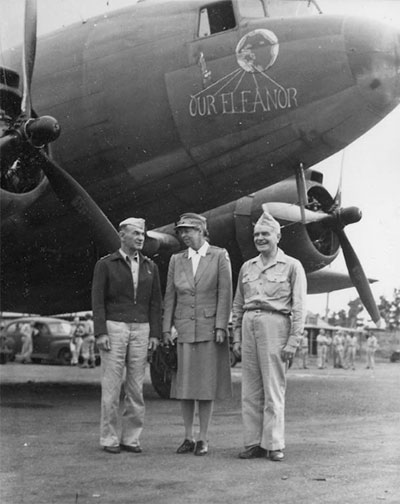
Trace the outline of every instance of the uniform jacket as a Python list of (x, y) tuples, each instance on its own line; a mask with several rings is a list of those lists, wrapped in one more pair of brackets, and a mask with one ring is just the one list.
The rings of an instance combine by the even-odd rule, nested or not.
[(211, 245), (207, 251), (206, 256), (201, 258), (195, 277), (193, 276), (192, 261), (188, 256), (188, 249), (172, 256), (169, 265), (167, 284), (164, 302), (163, 332), (169, 332), (173, 324), (178, 332), (178, 341), (188, 343), (215, 340), (215, 328), (227, 329), (230, 316), (232, 299), (232, 286), (230, 261), (226, 250)]
[(133, 281), (130, 268), (120, 253), (118, 251), (99, 260), (95, 267), (92, 288), (92, 305), (95, 337), (107, 333), (106, 320), (110, 320), (131, 323), (136, 322), (141, 323), (150, 322), (150, 337), (161, 338), (161, 304), (162, 300), (159, 276), (157, 265), (150, 259), (139, 253), (139, 277), (135, 302)]

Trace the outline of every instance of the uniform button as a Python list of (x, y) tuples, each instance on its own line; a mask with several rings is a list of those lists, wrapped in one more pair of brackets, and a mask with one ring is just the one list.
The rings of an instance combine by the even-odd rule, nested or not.
[(192, 308), (196, 307), (194, 306), (196, 305), (191, 305)]
[(191, 316), (191, 318), (193, 321), (195, 317), (193, 316)]

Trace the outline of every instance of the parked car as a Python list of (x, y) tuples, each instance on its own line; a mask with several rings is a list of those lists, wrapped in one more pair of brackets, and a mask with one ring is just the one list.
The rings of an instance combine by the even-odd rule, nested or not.
[(23, 341), (21, 330), (24, 324), (32, 324), (34, 331), (32, 338), (33, 348), (31, 359), (32, 363), (49, 362), (58, 363), (64, 365), (69, 365), (71, 358), (70, 344), (71, 334), (71, 323), (62, 319), (47, 317), (23, 317), (8, 323), (3, 330), (3, 337), (7, 343), (8, 355), (8, 360), (13, 361), (21, 351)]

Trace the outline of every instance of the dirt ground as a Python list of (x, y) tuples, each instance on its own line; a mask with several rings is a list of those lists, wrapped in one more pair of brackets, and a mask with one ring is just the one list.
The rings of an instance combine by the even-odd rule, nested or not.
[(178, 401), (159, 399), (147, 378), (145, 386), (146, 423), (142, 438), (143, 453), (112, 455), (104, 453), (98, 445), (100, 390), (99, 381), (100, 371), (45, 365), (26, 365), (9, 363), (0, 367), (1, 391), (1, 482), (0, 500), (2, 504), (25, 504), (148, 503), (161, 504), (220, 503), (371, 504), (379, 502), (400, 504), (400, 363), (379, 362), (374, 371), (368, 370), (360, 362), (356, 371), (332, 369), (299, 369), (295, 364), (289, 372), (286, 411), (286, 460), (278, 464), (262, 459), (247, 461), (236, 458), (242, 446), (240, 401), (241, 367), (232, 368), (234, 398), (216, 404), (209, 440), (211, 449), (208, 456), (178, 455), (174, 452), (182, 440), (183, 430)]

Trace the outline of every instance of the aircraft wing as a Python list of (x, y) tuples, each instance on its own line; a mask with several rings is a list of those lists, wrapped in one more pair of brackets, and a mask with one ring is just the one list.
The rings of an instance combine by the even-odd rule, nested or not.
[[(311, 272), (307, 274), (308, 290), (308, 294), (319, 294), (354, 287), (352, 281), (347, 273), (340, 272), (331, 270), (330, 268), (323, 268), (323, 269)], [(369, 283), (373, 283), (378, 280), (368, 278)]]

